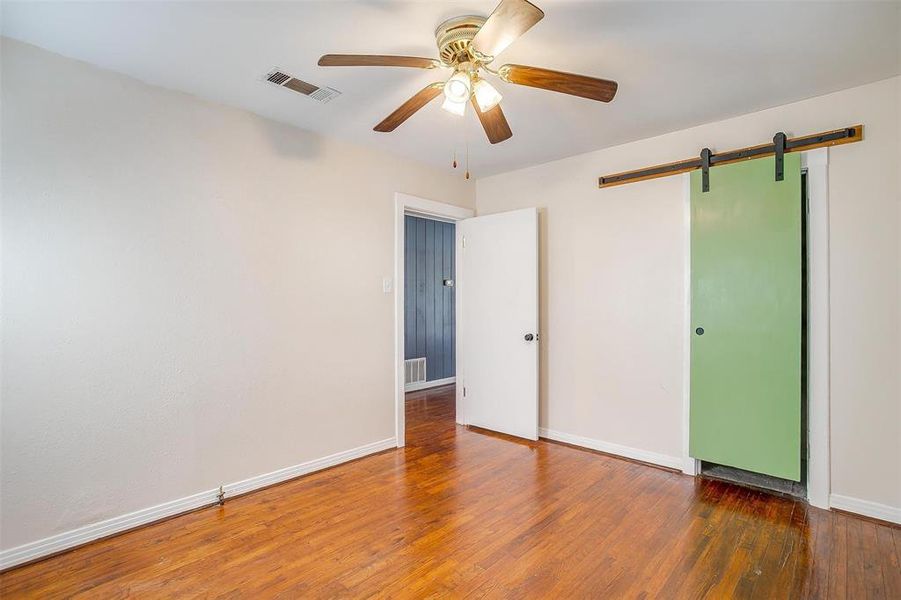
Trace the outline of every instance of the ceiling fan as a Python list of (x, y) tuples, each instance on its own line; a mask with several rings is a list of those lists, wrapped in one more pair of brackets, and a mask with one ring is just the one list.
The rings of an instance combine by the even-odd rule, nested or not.
[(440, 58), (436, 59), (409, 56), (330, 54), (323, 55), (317, 63), (321, 66), (383, 66), (431, 69), (440, 68), (454, 69), (448, 80), (432, 83), (422, 89), (373, 128), (379, 132), (391, 132), (443, 92), (445, 97), (442, 108), (454, 114), (463, 116), (467, 103), (471, 103), (490, 142), (494, 144), (510, 138), (513, 134), (500, 106), (502, 96), (482, 75), (483, 71), (509, 83), (549, 90), (604, 102), (611, 102), (617, 90), (617, 83), (613, 81), (517, 64), (506, 64), (496, 69), (489, 66), (502, 51), (544, 17), (543, 11), (526, 0), (502, 0), (488, 18), (468, 15), (452, 18), (439, 25), (435, 33)]

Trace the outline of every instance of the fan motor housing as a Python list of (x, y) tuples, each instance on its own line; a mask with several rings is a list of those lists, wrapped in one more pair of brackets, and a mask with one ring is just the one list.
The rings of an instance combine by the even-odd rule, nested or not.
[(436, 30), (435, 35), (440, 57), (444, 63), (453, 65), (459, 62), (469, 60), (469, 48), (472, 39), (486, 21), (485, 17), (469, 15), (449, 19), (440, 24)]

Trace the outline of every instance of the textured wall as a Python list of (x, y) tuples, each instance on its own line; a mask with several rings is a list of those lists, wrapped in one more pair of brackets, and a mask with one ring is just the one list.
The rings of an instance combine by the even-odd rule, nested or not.
[(382, 278), (394, 270), (394, 192), (399, 192), (472, 207), (473, 187), (461, 178), (408, 161), (317, 136), (246, 113), (160, 89), (4, 38), (2, 48), (2, 448), (0, 491), (2, 548), (8, 548), (97, 521), (394, 436), (394, 296), (382, 292)]
[(682, 177), (670, 177), (598, 190), (597, 176), (695, 156), (705, 145), (716, 151), (763, 143), (780, 130), (794, 136), (864, 123), (864, 142), (829, 149), (831, 397), (832, 492), (901, 509), (901, 201), (899, 174), (901, 133), (901, 78), (896, 78), (477, 181), (477, 211), (483, 214), (531, 206), (540, 207), (541, 255), (541, 425), (552, 429), (676, 457), (681, 455), (684, 333), (688, 324), (684, 299), (686, 218)]

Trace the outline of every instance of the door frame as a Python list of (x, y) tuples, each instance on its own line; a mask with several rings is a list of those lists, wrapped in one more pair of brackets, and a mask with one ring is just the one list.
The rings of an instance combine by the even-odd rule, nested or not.
[[(830, 505), (830, 367), (829, 230), (828, 147), (801, 152), (801, 169), (807, 171), (808, 194), (807, 239), (807, 292), (808, 296), (807, 383), (808, 396), (807, 415), (808, 440), (807, 483), (807, 499), (812, 506), (829, 509)], [(690, 205), (690, 173), (683, 174), (683, 204), (685, 263), (683, 327), (683, 440), (682, 444), (683, 472), (694, 477), (700, 472), (700, 462), (689, 455), (691, 304), (690, 240), (691, 232)]]
[[(397, 191), (395, 195), (394, 211), (395, 217), (394, 275), (395, 367), (395, 429), (396, 447), (405, 446), (405, 379), (404, 372), (405, 350), (405, 295), (404, 291), (405, 261), (405, 216), (409, 215), (447, 222), (455, 222), (475, 216), (474, 210), (453, 205), (434, 201)], [(461, 235), (459, 229), (455, 227), (455, 330), (456, 382), (461, 382), (461, 359), (464, 340), (461, 334), (462, 295), (460, 291), (463, 284)], [(464, 423), (463, 410), (462, 385), (456, 385), (456, 422)]]

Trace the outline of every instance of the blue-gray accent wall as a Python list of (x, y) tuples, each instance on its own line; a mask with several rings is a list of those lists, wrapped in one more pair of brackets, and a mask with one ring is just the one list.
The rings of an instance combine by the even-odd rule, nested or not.
[(431, 381), (455, 376), (455, 288), (443, 285), (444, 279), (455, 279), (455, 224), (405, 215), (405, 359), (427, 357), (427, 380)]

